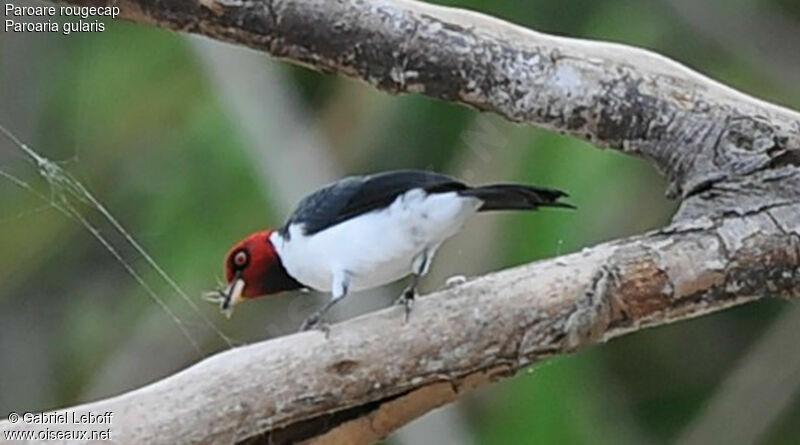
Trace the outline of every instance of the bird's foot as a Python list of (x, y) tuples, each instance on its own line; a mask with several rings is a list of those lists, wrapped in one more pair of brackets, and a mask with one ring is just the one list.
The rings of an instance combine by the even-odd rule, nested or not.
[(412, 308), (417, 294), (415, 288), (410, 287), (405, 289), (403, 293), (398, 298), (395, 303), (397, 305), (404, 305), (404, 322), (407, 323), (409, 319)]
[(318, 330), (324, 334), (326, 339), (329, 338), (330, 332), (330, 325), (322, 320), (320, 316), (315, 314), (316, 315), (309, 316), (301, 325), (298, 332), (308, 331), (313, 329)]

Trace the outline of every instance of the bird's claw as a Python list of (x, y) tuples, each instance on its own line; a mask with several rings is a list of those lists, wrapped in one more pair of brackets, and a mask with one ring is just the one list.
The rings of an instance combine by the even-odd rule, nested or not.
[(320, 320), (319, 321), (319, 317), (315, 316), (311, 316), (307, 318), (306, 318), (300, 326), (299, 329), (300, 332), (308, 330), (312, 328), (318, 324)]
[(405, 290), (402, 295), (396, 299), (395, 304), (398, 305), (402, 305), (404, 308), (404, 323), (407, 323), (409, 321), (411, 310), (415, 301), (416, 293), (417, 292), (413, 289), (410, 288)]
[(327, 323), (322, 321), (320, 317), (315, 315), (309, 317), (303, 322), (297, 332), (303, 332), (308, 331), (313, 329), (318, 330), (324, 333), (326, 339), (329, 338), (330, 332), (330, 325)]

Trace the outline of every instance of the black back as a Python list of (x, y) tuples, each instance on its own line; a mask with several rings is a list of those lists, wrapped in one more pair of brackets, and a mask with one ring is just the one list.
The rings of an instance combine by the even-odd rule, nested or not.
[(345, 220), (390, 205), (397, 197), (410, 190), (420, 188), (429, 193), (439, 193), (464, 190), (469, 187), (452, 177), (432, 172), (417, 170), (400, 170), (371, 175), (349, 177), (333, 183), (304, 198), (281, 230), (282, 236), (288, 236), (288, 226), (294, 223), (302, 223), (306, 235), (314, 234)]

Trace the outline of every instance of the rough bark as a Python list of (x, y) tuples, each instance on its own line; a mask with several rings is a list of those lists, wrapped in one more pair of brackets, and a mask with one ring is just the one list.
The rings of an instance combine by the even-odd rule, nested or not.
[(319, 333), (297, 334), (225, 352), (146, 388), (75, 409), (116, 412), (115, 436), (127, 443), (159, 444), (256, 442), (275, 443), (372, 443), (416, 417), (476, 387), (510, 375), (532, 363), (648, 327), (685, 319), (761, 298), (798, 297), (800, 253), (800, 177), (797, 166), (800, 143), (800, 115), (725, 87), (656, 54), (622, 45), (545, 36), (480, 14), (404, 0), (302, 0), (181, 2), (174, 0), (121, 0), (116, 3), (128, 19), (240, 43), (313, 68), (355, 77), (388, 92), (417, 92), (588, 139), (599, 146), (615, 148), (647, 158), (671, 180), (671, 194), (684, 200), (672, 224), (660, 231), (597, 246), (573, 254), (496, 273), (422, 298), (406, 326), (399, 309), (388, 309), (334, 326), (328, 341)]
[(414, 92), (498, 113), (513, 121), (530, 123), (588, 139), (601, 147), (611, 147), (651, 158), (672, 182), (674, 196), (687, 196), (710, 183), (762, 170), (787, 149), (800, 147), (800, 125), (794, 112), (754, 99), (702, 76), (660, 55), (623, 45), (558, 37), (538, 33), (479, 13), (407, 0), (262, 0), (203, 0), (195, 3), (176, 0), (64, 0), (76, 4), (114, 4), (122, 7), (122, 16), (132, 20), (200, 34), (245, 45), (311, 68), (357, 78), (387, 92)]
[[(689, 318), (761, 298), (797, 296), (800, 206), (779, 206), (757, 215), (727, 217), (705, 224), (676, 226), (635, 238), (603, 244), (584, 251), (491, 274), (420, 299), (408, 324), (403, 324), (402, 308), (391, 308), (333, 326), (328, 340), (319, 332), (296, 334), (224, 352), (164, 380), (122, 396), (69, 410), (115, 413), (114, 435), (130, 444), (235, 443), (251, 438), (268, 443), (293, 443), (314, 437), (315, 443), (372, 443), (408, 421), (479, 386), (511, 375), (531, 363), (647, 327)], [(790, 214), (795, 226), (780, 228), (775, 221), (784, 219)]]

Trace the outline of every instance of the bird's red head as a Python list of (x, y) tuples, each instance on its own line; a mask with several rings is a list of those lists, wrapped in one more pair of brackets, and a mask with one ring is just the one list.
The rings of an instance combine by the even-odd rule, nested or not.
[(225, 262), (225, 270), (228, 286), (222, 297), (222, 310), (228, 310), (244, 299), (253, 298), (299, 288), (299, 283), (288, 275), (270, 239), (273, 230), (264, 230), (252, 234), (234, 245), (228, 252)]

